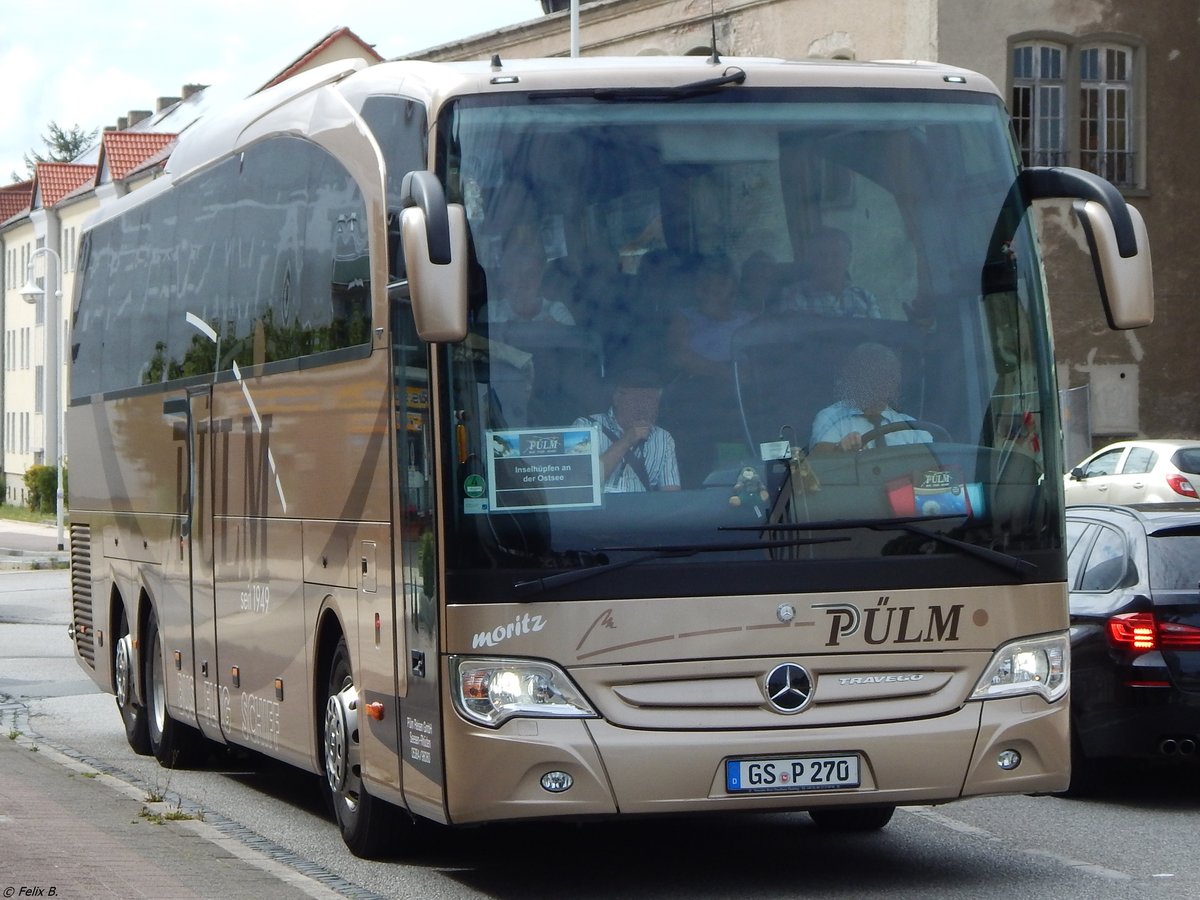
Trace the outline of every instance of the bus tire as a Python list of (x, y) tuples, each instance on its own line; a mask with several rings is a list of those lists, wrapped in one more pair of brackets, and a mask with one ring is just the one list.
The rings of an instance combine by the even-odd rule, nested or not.
[(177, 768), (189, 766), (199, 757), (204, 739), (200, 733), (171, 717), (166, 704), (167, 689), (166, 685), (164, 652), (155, 614), (152, 610), (148, 616), (144, 645), (146, 649), (144, 654), (148, 743), (152, 752), (159, 764), (167, 768)]
[(401, 823), (399, 809), (369, 794), (361, 776), (361, 747), (358, 728), (358, 699), (347, 645), (344, 636), (339, 638), (331, 660), (324, 698), (321, 732), (325, 776), (323, 785), (346, 846), (357, 856), (370, 859), (380, 855), (388, 839), (395, 839)]
[(137, 702), (134, 675), (136, 668), (130, 631), (126, 616), (122, 611), (118, 624), (114, 655), (114, 683), (117, 707), (123, 721), (128, 745), (138, 755), (149, 755), (151, 751), (147, 724), (148, 714), (146, 706)]
[(881, 830), (889, 823), (893, 816), (895, 809), (893, 805), (850, 808), (821, 808), (808, 811), (809, 815), (817, 826), (823, 830), (842, 832), (864, 832)]

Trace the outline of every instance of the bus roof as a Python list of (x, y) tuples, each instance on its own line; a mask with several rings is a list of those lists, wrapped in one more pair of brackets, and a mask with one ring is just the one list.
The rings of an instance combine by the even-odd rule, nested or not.
[[(709, 57), (641, 57), (567, 57), (455, 62), (396, 60), (369, 66), (362, 60), (338, 61), (314, 68), (224, 109), (209, 113), (182, 135), (165, 168), (172, 181), (198, 171), (270, 132), (303, 130), (315, 124), (314, 115), (330, 126), (329, 115), (344, 126), (368, 96), (399, 95), (426, 103), (433, 118), (454, 97), (519, 92), (673, 88), (744, 71), (746, 87), (808, 87), (941, 90), (1001, 96), (989, 78), (970, 70), (924, 61), (785, 60), (772, 58), (728, 57), (714, 63)], [(95, 218), (97, 222), (148, 199), (149, 194), (109, 205)], [(319, 95), (339, 94), (347, 102), (341, 111), (319, 102)]]
[(567, 57), (438, 63), (410, 60), (395, 61), (365, 68), (338, 86), (347, 95), (401, 92), (416, 99), (426, 100), (434, 110), (453, 96), (521, 91), (564, 91), (613, 88), (671, 88), (744, 70), (746, 86), (767, 87), (801, 86), (957, 90), (1001, 95), (988, 77), (969, 70), (925, 61), (872, 61), (814, 60), (790, 61), (772, 58), (726, 57), (715, 64), (707, 57), (640, 57)]

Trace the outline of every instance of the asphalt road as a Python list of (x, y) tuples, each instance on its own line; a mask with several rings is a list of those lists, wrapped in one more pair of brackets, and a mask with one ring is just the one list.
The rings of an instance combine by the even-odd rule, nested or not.
[(803, 814), (597, 822), (583, 825), (511, 824), (459, 830), (429, 829), (384, 862), (366, 862), (348, 854), (324, 810), (313, 777), (251, 755), (219, 753), (200, 769), (169, 772), (128, 750), (112, 697), (98, 693), (74, 662), (65, 628), (68, 619), (67, 572), (0, 573), (0, 694), (22, 698), (29, 712), (28, 728), (51, 746), (72, 750), (135, 785), (176, 796), (209, 812), (210, 821), (232, 823), (255, 847), (328, 880), (346, 895), (360, 897), (489, 898), (700, 898), (893, 897), (950, 898), (1193, 898), (1200, 895), (1200, 857), (1194, 845), (1200, 828), (1200, 776), (1190, 773), (1130, 772), (1115, 778), (1099, 796), (1086, 800), (1020, 797), (984, 798), (933, 808), (901, 809), (886, 830), (872, 835), (835, 836), (818, 831)]

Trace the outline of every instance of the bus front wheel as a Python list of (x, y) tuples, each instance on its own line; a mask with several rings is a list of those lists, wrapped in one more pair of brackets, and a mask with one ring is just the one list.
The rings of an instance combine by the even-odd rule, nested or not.
[(821, 808), (809, 810), (808, 813), (816, 825), (823, 830), (843, 832), (863, 832), (880, 830), (890, 822), (895, 810), (895, 806), (885, 806), (846, 808)]
[(376, 856), (383, 850), (385, 840), (395, 835), (400, 819), (397, 808), (370, 795), (362, 779), (361, 745), (359, 731), (359, 698), (354, 684), (349, 653), (343, 636), (338, 642), (332, 658), (325, 696), (325, 710), (322, 728), (322, 740), (325, 769), (325, 787), (343, 838), (347, 846), (355, 855), (368, 858)]

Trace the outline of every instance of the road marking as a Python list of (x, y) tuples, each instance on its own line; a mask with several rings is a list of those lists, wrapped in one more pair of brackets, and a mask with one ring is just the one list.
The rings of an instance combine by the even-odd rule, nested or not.
[[(1014, 847), (1018, 852), (1048, 860), (1078, 871), (1111, 881), (1133, 881), (1135, 877), (1130, 873), (1074, 859), (1070, 857), (1032, 848)], [(969, 835), (1000, 844), (1009, 844), (1005, 839), (989, 831), (960, 821), (938, 812), (929, 807), (906, 807), (907, 811), (919, 816), (934, 824), (959, 833)]]

